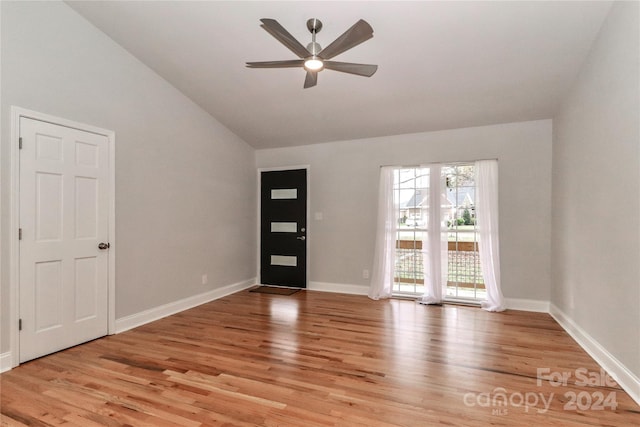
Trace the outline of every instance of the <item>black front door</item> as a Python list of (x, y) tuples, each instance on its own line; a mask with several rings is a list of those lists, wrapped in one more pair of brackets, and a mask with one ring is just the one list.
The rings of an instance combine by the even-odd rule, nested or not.
[(260, 283), (266, 285), (273, 285), (289, 287), (306, 288), (306, 253), (307, 243), (306, 239), (307, 219), (307, 169), (297, 169), (295, 170), (271, 171), (261, 172), (261, 226)]

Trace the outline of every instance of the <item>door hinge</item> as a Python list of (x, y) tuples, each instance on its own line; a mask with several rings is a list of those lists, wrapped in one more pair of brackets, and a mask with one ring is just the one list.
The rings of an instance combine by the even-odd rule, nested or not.
[(22, 319), (20, 318), (18, 323), (19, 331), (23, 330), (22, 329)]
[(19, 149), (22, 149), (23, 147), (23, 138), (21, 137), (19, 137)]
[(19, 228), (18, 236), (19, 240), (22, 240), (22, 230), (23, 229)]

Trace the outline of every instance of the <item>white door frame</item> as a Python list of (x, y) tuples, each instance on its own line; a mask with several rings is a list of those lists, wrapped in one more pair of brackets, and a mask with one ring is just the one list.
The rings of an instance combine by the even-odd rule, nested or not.
[(19, 207), (20, 195), (19, 191), (20, 187), (19, 178), (20, 174), (19, 163), (19, 132), (20, 118), (27, 118), (72, 128), (105, 136), (108, 140), (109, 166), (109, 176), (108, 181), (109, 189), (108, 238), (111, 246), (108, 252), (108, 334), (116, 333), (115, 322), (115, 252), (117, 247), (115, 240), (115, 132), (89, 125), (18, 107), (12, 105), (11, 110), (10, 180), (11, 193), (10, 204), (10, 246), (9, 250), (10, 262), (10, 287), (9, 292), (10, 310), (9, 317), (12, 323), (10, 327), (10, 348), (11, 360), (10, 364), (12, 368), (19, 365), (19, 333), (18, 329), (20, 300), (19, 291), (19, 251), (18, 230), (20, 226), (20, 216)]
[(307, 201), (306, 218), (307, 229), (306, 234), (306, 260), (305, 283), (305, 289), (309, 289), (310, 253), (310, 242), (312, 239), (312, 228), (309, 220), (310, 216), (310, 202), (311, 198), (310, 179), (310, 165), (300, 165), (298, 166), (287, 166), (279, 167), (257, 168), (257, 225), (256, 234), (257, 238), (256, 261), (256, 272), (257, 284), (261, 286), (261, 270), (260, 266), (261, 258), (261, 176), (262, 172), (278, 171), (297, 170), (303, 169), (306, 170)]

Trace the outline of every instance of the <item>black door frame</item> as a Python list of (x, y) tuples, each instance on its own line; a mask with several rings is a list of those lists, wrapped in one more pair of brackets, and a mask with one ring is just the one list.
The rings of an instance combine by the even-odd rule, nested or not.
[(306, 203), (307, 207), (306, 212), (306, 222), (307, 226), (306, 237), (306, 260), (305, 283), (305, 289), (308, 289), (309, 285), (310, 249), (310, 242), (312, 238), (312, 227), (310, 223), (310, 202), (311, 198), (310, 183), (310, 165), (297, 165), (292, 166), (273, 167), (257, 168), (257, 224), (256, 231), (257, 235), (256, 264), (256, 272), (257, 284), (262, 284), (261, 281), (261, 204), (262, 172), (264, 172), (298, 170), (302, 169), (306, 170), (306, 180), (307, 192)]

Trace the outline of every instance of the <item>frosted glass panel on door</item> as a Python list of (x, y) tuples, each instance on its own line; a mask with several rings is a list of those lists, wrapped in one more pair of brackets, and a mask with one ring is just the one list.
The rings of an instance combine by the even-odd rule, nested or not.
[(298, 257), (294, 256), (271, 255), (271, 265), (284, 266), (296, 267), (297, 265), (297, 258)]
[(271, 222), (271, 232), (297, 233), (297, 222)]
[(293, 189), (272, 189), (271, 192), (271, 199), (297, 199), (297, 189), (295, 188)]

